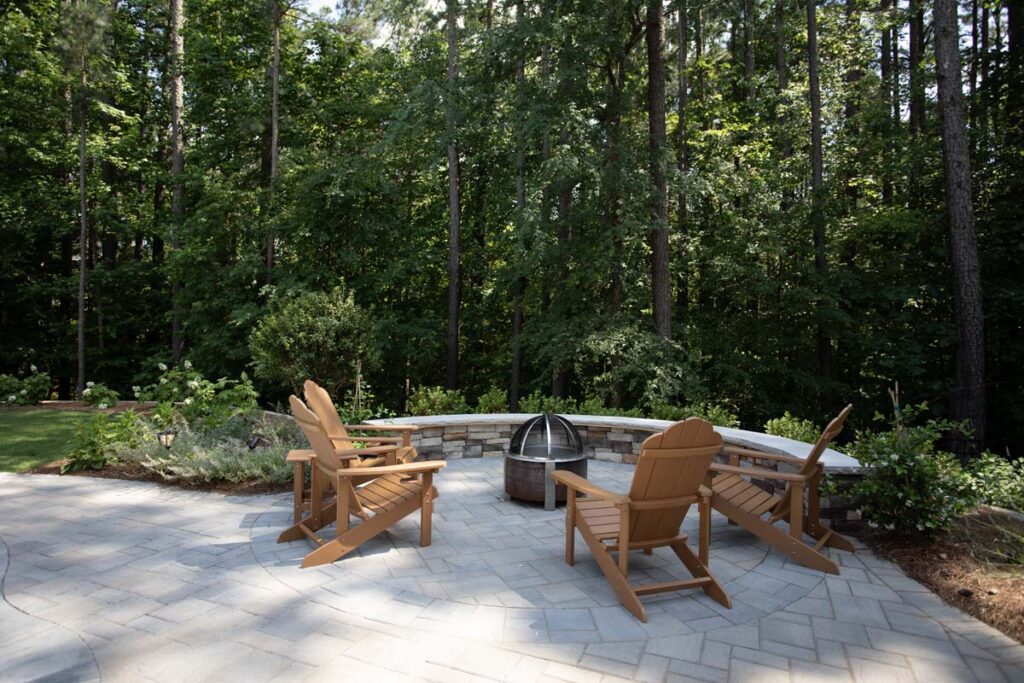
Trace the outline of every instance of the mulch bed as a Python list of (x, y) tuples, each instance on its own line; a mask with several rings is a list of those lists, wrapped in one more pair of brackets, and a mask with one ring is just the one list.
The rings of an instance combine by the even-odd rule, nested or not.
[[(71, 473), (66, 476), (78, 476), (148, 482), (190, 490), (216, 492), (231, 495), (246, 495), (273, 494), (291, 491), (291, 483), (279, 484), (244, 482), (204, 482), (192, 480), (168, 480), (158, 474), (139, 465), (123, 464), (114, 464), (100, 470), (83, 470)], [(56, 461), (26, 472), (33, 474), (42, 474), (59, 475), (63, 461)]]
[(876, 554), (897, 564), (910, 576), (919, 581), (952, 605), (968, 613), (1024, 644), (1024, 516), (993, 508), (981, 508), (965, 517), (949, 530), (929, 538), (878, 533), (866, 529), (858, 534)]

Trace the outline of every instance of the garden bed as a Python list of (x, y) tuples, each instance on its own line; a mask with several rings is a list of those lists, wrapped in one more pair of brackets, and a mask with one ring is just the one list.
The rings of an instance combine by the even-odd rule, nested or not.
[[(291, 483), (247, 481), (238, 482), (222, 481), (205, 481), (194, 479), (167, 479), (151, 469), (135, 464), (115, 463), (98, 470), (89, 469), (66, 473), (66, 476), (76, 476), (133, 481), (149, 482), (189, 490), (214, 492), (232, 495), (254, 495), (283, 493), (291, 491)], [(61, 475), (61, 468), (66, 461), (62, 459), (24, 471), (29, 474)]]
[(1024, 643), (1024, 515), (983, 506), (959, 519), (949, 530), (930, 537), (922, 535), (897, 535), (865, 530), (860, 535), (875, 553), (899, 565), (906, 573), (926, 586), (950, 604), (996, 628), (1019, 642)]

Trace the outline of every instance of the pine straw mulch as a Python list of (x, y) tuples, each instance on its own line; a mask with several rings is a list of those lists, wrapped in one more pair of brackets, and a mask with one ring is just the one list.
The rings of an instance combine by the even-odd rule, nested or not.
[(984, 506), (961, 519), (950, 529), (930, 538), (885, 534), (865, 530), (860, 535), (876, 554), (897, 564), (910, 576), (926, 586), (946, 601), (1024, 644), (1024, 515)]
[[(291, 483), (239, 482), (216, 481), (208, 482), (196, 480), (178, 479), (172, 480), (166, 479), (153, 471), (136, 464), (112, 464), (100, 470), (83, 470), (70, 473), (66, 476), (78, 476), (148, 482), (190, 490), (216, 492), (231, 495), (251, 495), (283, 493), (291, 491)], [(25, 473), (60, 475), (60, 469), (65, 461), (60, 460), (29, 470)]]

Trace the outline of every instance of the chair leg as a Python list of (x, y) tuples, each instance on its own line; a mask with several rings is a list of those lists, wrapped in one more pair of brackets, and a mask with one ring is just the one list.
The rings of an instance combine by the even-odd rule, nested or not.
[(698, 549), (700, 562), (706, 565), (709, 563), (709, 543), (711, 528), (711, 496), (701, 496), (698, 504), (699, 514), (699, 530)]
[(421, 508), (420, 541), (421, 547), (431, 546), (432, 538), (433, 487), (432, 484), (432, 472), (426, 472), (422, 475), (421, 482)]
[(567, 492), (566, 527), (565, 554), (566, 565), (573, 566), (575, 562), (574, 553), (576, 517), (577, 513), (576, 502), (576, 492), (570, 488)]
[(646, 623), (647, 619), (646, 611), (636, 594), (630, 586), (626, 577), (620, 570), (607, 548), (599, 541), (595, 539), (592, 532), (584, 525), (581, 529), (581, 535), (609, 583), (615, 591), (623, 606), (639, 620)]
[(684, 541), (671, 544), (671, 548), (695, 578), (707, 577), (711, 580), (701, 587), (707, 595), (727, 608), (732, 608), (731, 599), (718, 582), (711, 574), (707, 566), (696, 557)]

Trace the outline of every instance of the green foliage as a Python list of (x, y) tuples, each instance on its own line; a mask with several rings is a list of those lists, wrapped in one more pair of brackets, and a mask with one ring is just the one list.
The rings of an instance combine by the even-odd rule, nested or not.
[(206, 380), (186, 359), (180, 367), (170, 368), (162, 363), (158, 366), (161, 373), (156, 383), (144, 387), (138, 386), (132, 388), (138, 400), (158, 402), (155, 420), (163, 424), (170, 424), (173, 420), (173, 414), (176, 410), (189, 422), (202, 422), (205, 428), (214, 428), (236, 415), (256, 411), (258, 395), (247, 375), (243, 372), (238, 380), (223, 378), (216, 381)]
[(480, 395), (477, 401), (476, 412), (481, 414), (504, 413), (509, 412), (508, 391), (496, 386), (491, 386), (489, 389)]
[(987, 451), (971, 461), (968, 469), (979, 503), (1020, 511), (1024, 513), (1024, 460), (1019, 459), (1013, 461)]
[(767, 421), (764, 426), (764, 431), (768, 434), (780, 436), (812, 444), (816, 442), (821, 431), (812, 421), (795, 417), (787, 410), (782, 417), (772, 419)]
[(101, 409), (111, 408), (117, 405), (119, 397), (117, 392), (103, 384), (88, 382), (82, 393), (82, 401), (88, 405)]
[(520, 399), (519, 406), (520, 411), (526, 413), (542, 413), (573, 414), (577, 412), (577, 402), (572, 398), (561, 398), (543, 395), (540, 391), (534, 391), (529, 395)]
[(0, 405), (34, 405), (49, 398), (51, 382), (48, 374), (34, 372), (21, 380), (12, 375), (0, 374)]
[(358, 424), (370, 419), (394, 417), (395, 413), (379, 402), (371, 386), (365, 383), (360, 383), (358, 392), (353, 389), (346, 390), (340, 404), (334, 404), (344, 424)]
[(408, 404), (408, 413), (413, 416), (422, 416), (456, 414), (463, 414), (471, 412), (468, 403), (460, 390), (448, 390), (438, 386), (427, 386), (414, 389), (411, 393)]
[[(869, 469), (861, 481), (852, 487), (852, 493), (861, 497), (863, 516), (870, 525), (901, 532), (929, 533), (946, 528), (974, 505), (974, 496), (971, 477), (951, 454), (935, 450), (942, 433), (961, 427), (949, 421), (930, 419), (920, 424), (913, 424), (927, 408), (923, 405), (898, 409), (889, 429), (877, 432), (859, 431), (849, 453)], [(876, 421), (884, 421), (883, 416), (877, 415)]]
[(328, 292), (308, 292), (286, 297), (273, 303), (269, 313), (258, 322), (250, 337), (250, 347), (256, 377), (287, 386), (297, 393), (305, 380), (312, 379), (333, 394), (346, 385), (353, 384), (359, 374), (370, 369), (377, 358), (374, 346), (373, 322), (370, 316), (356, 304), (353, 294), (340, 285)]
[(691, 417), (699, 417), (717, 426), (726, 427), (739, 427), (739, 421), (734, 408), (725, 402), (715, 402), (703, 401), (690, 403), (680, 406), (665, 404), (655, 404), (650, 411), (650, 416), (655, 419), (678, 421)]
[(115, 459), (114, 448), (119, 431), (116, 425), (117, 417), (106, 413), (95, 413), (77, 423), (72, 442), (72, 446), (65, 463), (61, 467), (61, 474), (88, 469), (102, 469)]

